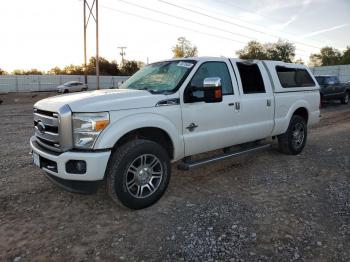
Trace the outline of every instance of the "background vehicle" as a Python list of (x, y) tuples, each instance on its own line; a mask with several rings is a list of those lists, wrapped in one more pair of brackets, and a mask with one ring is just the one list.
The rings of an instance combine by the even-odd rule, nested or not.
[[(236, 59), (203, 57), (205, 58), (174, 59), (151, 64), (143, 68), (126, 81), (121, 88), (95, 91), (48, 98), (37, 102), (34, 106), (35, 135), (30, 140), (34, 163), (45, 171), (51, 180), (79, 192), (93, 191), (98, 181), (106, 180), (109, 195), (116, 201), (120, 200), (125, 206), (136, 209), (143, 208), (155, 203), (166, 190), (171, 174), (170, 162), (181, 161), (179, 169), (187, 170), (223, 159), (264, 149), (271, 145), (257, 142), (270, 137), (277, 137), (280, 149), (284, 153), (293, 155), (298, 154), (303, 150), (307, 137), (307, 127), (318, 122), (320, 97), (318, 85), (306, 66), (273, 61), (245, 61)], [(204, 159), (192, 160), (191, 156), (218, 149), (223, 149), (223, 153)], [(242, 145), (238, 151), (232, 149), (234, 145)]]
[(88, 86), (85, 84), (81, 82), (75, 81), (69, 81), (64, 84), (57, 87), (57, 91), (60, 93), (66, 93), (73, 92), (86, 91), (88, 90)]
[(320, 87), (321, 100), (340, 100), (342, 104), (348, 104), (350, 97), (350, 83), (340, 83), (338, 77), (336, 76), (323, 75), (315, 76), (315, 77)]

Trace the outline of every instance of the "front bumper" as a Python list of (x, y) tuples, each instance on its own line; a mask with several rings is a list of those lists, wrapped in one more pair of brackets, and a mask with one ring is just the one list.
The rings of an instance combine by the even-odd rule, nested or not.
[[(66, 180), (85, 181), (94, 181), (103, 180), (108, 161), (111, 153), (111, 151), (95, 152), (75, 152), (69, 151), (61, 153), (52, 152), (41, 147), (36, 141), (35, 135), (30, 140), (30, 144), (31, 150), (39, 156), (40, 162), (40, 168), (52, 176), (62, 179)], [(81, 160), (86, 162), (86, 171), (84, 174), (80, 174), (68, 173), (66, 169), (66, 163), (71, 160)]]

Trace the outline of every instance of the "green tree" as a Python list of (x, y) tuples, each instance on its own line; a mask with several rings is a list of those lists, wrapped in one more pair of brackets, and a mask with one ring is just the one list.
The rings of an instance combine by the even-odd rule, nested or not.
[(340, 62), (340, 64), (350, 64), (350, 46), (347, 46), (346, 50), (343, 52)]
[(326, 47), (321, 48), (320, 53), (312, 54), (310, 56), (310, 64), (314, 66), (318, 66), (317, 65), (321, 66), (325, 66), (336, 65), (340, 64), (342, 57), (342, 56), (341, 52), (337, 49), (330, 47), (326, 46)]
[(271, 60), (275, 60), (287, 62), (293, 62), (295, 55), (295, 48), (294, 44), (287, 41), (279, 40), (275, 43), (267, 43), (263, 44), (257, 41), (251, 41), (242, 49), (236, 52), (239, 58), (244, 59), (248, 59)]
[(122, 75), (126, 75), (128, 76), (132, 75), (140, 69), (140, 62), (134, 61), (124, 61), (123, 67), (121, 69), (121, 73)]
[[(118, 66), (116, 61), (109, 62), (108, 60), (102, 57), (100, 57), (99, 60), (99, 65), (100, 75), (118, 75), (119, 71)], [(88, 64), (87, 65), (87, 72), (89, 75), (93, 75), (96, 74), (96, 57), (91, 57)]]
[(174, 58), (189, 57), (194, 57), (198, 55), (198, 50), (196, 46), (192, 45), (192, 43), (184, 37), (179, 37), (177, 40), (177, 44), (172, 48), (173, 56)]
[(265, 49), (264, 45), (257, 41), (251, 41), (242, 49), (237, 51), (236, 53), (240, 59), (255, 59), (264, 60), (268, 59), (267, 53)]
[(269, 43), (265, 44), (265, 48), (267, 53), (268, 60), (274, 60), (286, 62), (290, 62), (289, 63), (293, 61), (295, 56), (295, 46), (294, 44), (287, 41), (279, 40), (275, 43)]

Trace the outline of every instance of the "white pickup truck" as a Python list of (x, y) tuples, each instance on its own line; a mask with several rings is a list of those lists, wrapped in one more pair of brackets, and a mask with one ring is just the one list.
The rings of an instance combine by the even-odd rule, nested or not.
[[(171, 171), (170, 163), (181, 160), (179, 168), (186, 170), (223, 159), (266, 148), (270, 144), (259, 142), (266, 138), (277, 137), (281, 152), (293, 155), (298, 154), (304, 149), (307, 137), (307, 127), (318, 122), (320, 117), (320, 99), (319, 86), (307, 67), (275, 61), (246, 61), (237, 59), (201, 57), (203, 58), (172, 59), (148, 65), (129, 78), (119, 89), (94, 91), (56, 96), (39, 101), (34, 106), (34, 116), (35, 134), (30, 141), (34, 163), (46, 172), (51, 180), (70, 190), (83, 193), (96, 191), (98, 181), (106, 181), (108, 193), (114, 201), (119, 201), (129, 208), (138, 209), (146, 207), (156, 202), (166, 190), (169, 182)], [(209, 158), (192, 160), (190, 156), (223, 148), (222, 153)], [(239, 150), (231, 149), (236, 145), (240, 145)]]

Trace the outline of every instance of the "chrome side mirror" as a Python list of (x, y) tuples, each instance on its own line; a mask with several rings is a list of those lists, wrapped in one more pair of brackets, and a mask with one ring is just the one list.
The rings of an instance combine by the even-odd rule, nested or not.
[(208, 78), (205, 78), (203, 81), (203, 86), (202, 90), (204, 91), (204, 102), (208, 103), (212, 103), (221, 102), (222, 100), (222, 87), (221, 78), (217, 77), (212, 77)]

